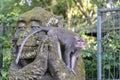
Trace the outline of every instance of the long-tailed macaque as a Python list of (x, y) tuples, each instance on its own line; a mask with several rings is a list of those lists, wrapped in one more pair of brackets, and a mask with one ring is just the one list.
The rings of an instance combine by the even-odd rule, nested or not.
[[(22, 50), (24, 46), (24, 45), (30, 36), (36, 33), (43, 31), (47, 32), (47, 34), (50, 38), (55, 40), (55, 44), (56, 44), (58, 50), (58, 54), (61, 62), (63, 66), (64, 64), (64, 66), (66, 65), (68, 70), (71, 71), (76, 75), (75, 71), (74, 70), (75, 63), (78, 56), (78, 54), (82, 48), (83, 48), (85, 43), (84, 38), (78, 37), (76, 34), (69, 30), (67, 30), (63, 28), (47, 27), (41, 27), (37, 29), (36, 29), (31, 32), (30, 33), (30, 34), (26, 36), (22, 43), (20, 48), (18, 54), (16, 61), (16, 65), (19, 61), (19, 59), (21, 55)], [(65, 46), (65, 53), (64, 51), (65, 57), (65, 64), (62, 57), (62, 56), (60, 44), (61, 46), (61, 44)]]

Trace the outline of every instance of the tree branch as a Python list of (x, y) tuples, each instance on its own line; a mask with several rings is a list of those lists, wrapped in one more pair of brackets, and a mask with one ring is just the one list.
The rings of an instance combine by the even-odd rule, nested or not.
[(88, 24), (92, 24), (92, 23), (89, 16), (88, 12), (87, 12), (82, 4), (81, 0), (79, 0), (79, 3), (78, 0), (74, 0), (75, 3), (79, 9), (87, 19)]

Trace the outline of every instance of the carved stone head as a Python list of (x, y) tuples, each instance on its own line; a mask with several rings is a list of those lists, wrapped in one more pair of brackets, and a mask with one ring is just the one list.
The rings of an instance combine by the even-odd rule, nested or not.
[[(27, 35), (30, 31), (40, 26), (47, 26), (52, 27), (50, 26), (55, 27), (63, 27), (62, 20), (64, 18), (57, 16), (53, 15), (51, 12), (47, 11), (44, 9), (40, 7), (36, 7), (31, 10), (27, 12), (26, 12), (20, 16), (17, 22), (17, 27), (16, 32), (14, 36), (14, 42), (16, 39), (16, 43), (17, 49), (19, 48), (22, 42), (22, 41)], [(23, 47), (23, 51), (27, 51), (24, 53), (30, 53), (31, 55), (34, 51), (37, 45), (37, 40), (36, 42), (35, 36), (31, 36), (33, 37), (30, 37), (28, 41), (26, 43), (24, 49)], [(19, 50), (16, 50), (16, 54), (17, 52)], [(30, 51), (32, 52), (29, 52)]]

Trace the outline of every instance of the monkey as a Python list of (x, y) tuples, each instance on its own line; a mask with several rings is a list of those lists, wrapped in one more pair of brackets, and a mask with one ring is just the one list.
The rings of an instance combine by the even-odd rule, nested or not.
[[(85, 42), (84, 38), (80, 37), (79, 37), (73, 32), (69, 30), (63, 28), (49, 27), (40, 27), (42, 26), (38, 27), (38, 29), (35, 29), (30, 32), (24, 39), (20, 47), (16, 60), (16, 64), (18, 64), (21, 53), (24, 46), (24, 45), (30, 36), (31, 36), (36, 33), (43, 31), (47, 32), (47, 34), (50, 38), (55, 40), (55, 43), (57, 47), (58, 54), (60, 61), (64, 67), (66, 66), (68, 70), (72, 72), (75, 76), (76, 74), (76, 72), (74, 70), (75, 63), (78, 57), (78, 54), (83, 47), (84, 47), (85, 43)], [(63, 44), (65, 47), (65, 53), (64, 51), (65, 57), (65, 63), (63, 60), (61, 50), (60, 44)]]

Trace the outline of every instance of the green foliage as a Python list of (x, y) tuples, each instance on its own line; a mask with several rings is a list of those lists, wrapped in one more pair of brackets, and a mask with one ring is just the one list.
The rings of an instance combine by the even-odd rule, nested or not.
[(0, 36), (0, 40), (3, 42), (0, 42), (0, 47), (2, 47), (2, 51), (1, 49), (0, 52), (3, 56), (3, 66), (1, 70), (0, 71), (2, 76), (1, 76), (0, 80), (7, 80), (8, 70), (10, 65), (13, 58), (11, 57), (12, 53), (12, 43), (11, 45), (12, 41), (12, 38), (14, 32), (15, 32), (14, 28), (15, 30), (15, 26), (18, 15), (19, 14), (15, 12), (11, 12), (11, 13), (4, 15), (1, 14), (0, 17), (0, 22), (2, 23), (2, 27), (3, 26), (5, 31), (4, 32), (4, 36), (2, 35)]
[(120, 40), (119, 42), (120, 38), (120, 32), (118, 31), (110, 31), (112, 32), (108, 32), (107, 35), (105, 35), (102, 41), (103, 41), (103, 44), (102, 44), (105, 50), (103, 51), (107, 54), (112, 53), (117, 53), (119, 51), (120, 45)]
[(94, 37), (87, 36), (83, 35), (84, 33), (83, 31), (82, 35), (86, 40), (85, 48), (82, 50), (81, 55), (83, 56), (85, 65), (86, 73), (86, 78), (90, 78), (98, 76), (97, 75), (97, 51), (96, 53), (97, 49), (97, 45), (96, 38)]
[[(3, 67), (0, 71), (2, 75), (2, 77), (0, 77), (0, 80), (7, 80), (8, 70), (11, 63), (13, 59), (10, 55), (8, 55), (4, 54), (3, 61)], [(7, 52), (11, 52), (11, 50), (7, 49), (6, 48)], [(4, 50), (4, 52), (5, 52), (5, 51)]]
[(57, 15), (63, 15), (65, 19), (66, 15), (66, 12), (67, 8), (66, 4), (66, 0), (59, 0), (56, 2), (54, 2), (53, 9), (53, 13)]
[(117, 6), (115, 7), (120, 6), (120, 1), (119, 0), (114, 3), (114, 5)]

